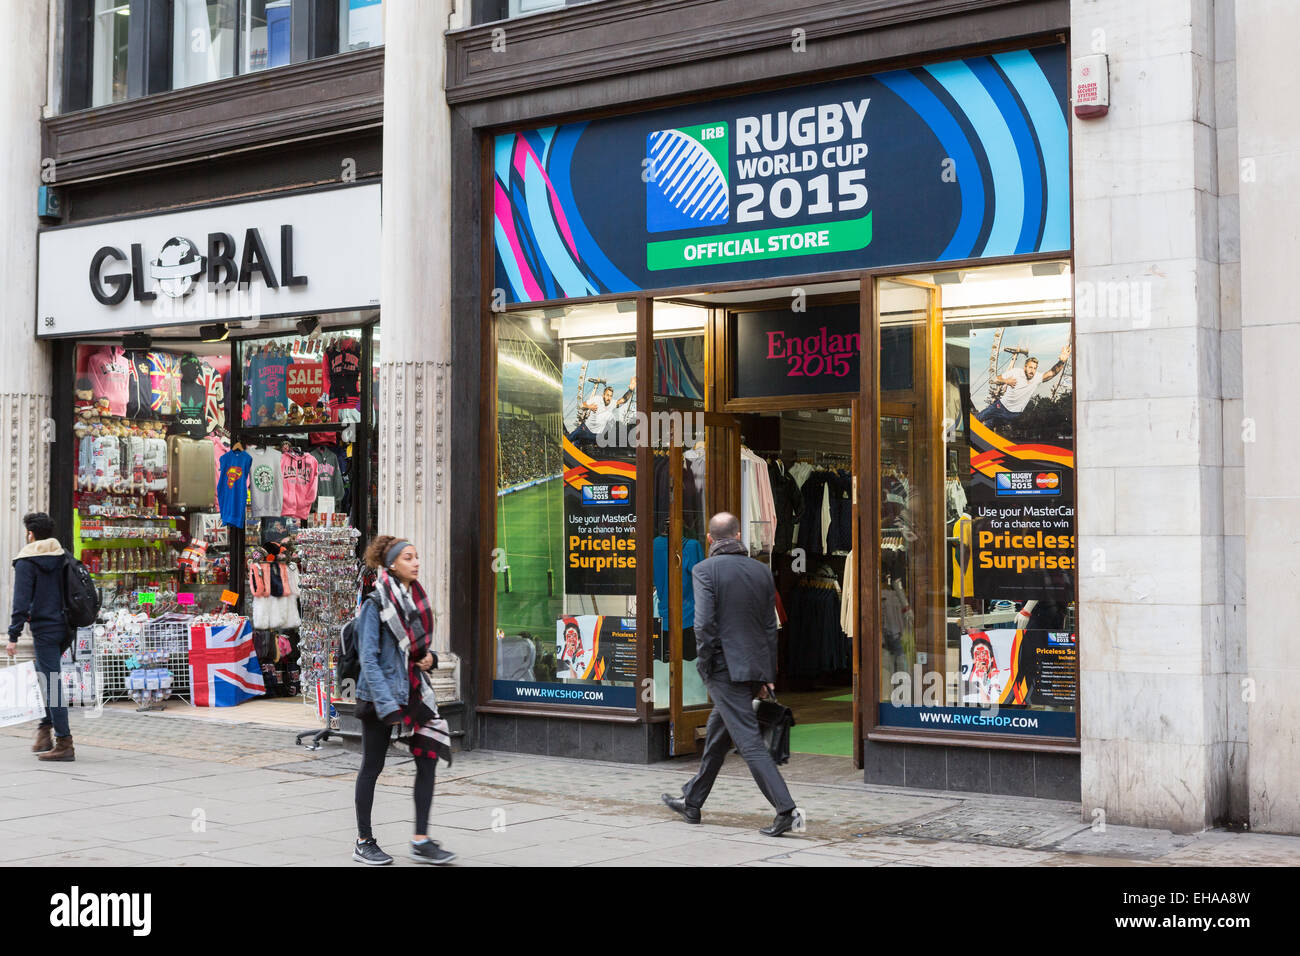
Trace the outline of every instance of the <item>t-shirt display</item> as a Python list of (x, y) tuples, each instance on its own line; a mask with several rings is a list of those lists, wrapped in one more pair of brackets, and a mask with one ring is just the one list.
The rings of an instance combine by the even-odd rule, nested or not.
[(147, 353), (138, 351), (131, 351), (124, 354), (128, 370), (128, 386), (125, 416), (132, 418), (152, 418), (152, 403), (153, 393), (152, 389), (151, 368)]
[(329, 410), (336, 414), (339, 410), (360, 408), (360, 377), (361, 357), (360, 346), (356, 339), (348, 337), (341, 340), (327, 349), (325, 355), (329, 386)]
[(312, 449), (311, 454), (318, 464), (317, 481), (317, 503), (321, 497), (333, 497), (335, 511), (344, 510), (345, 485), (337, 454), (331, 449), (319, 446)]
[(183, 382), (180, 387), (180, 395), (173, 432), (195, 439), (201, 439), (206, 436), (208, 429), (205, 413), (206, 396), (203, 387), (197, 382)]
[(244, 528), (248, 491), (249, 472), (252, 464), (252, 457), (244, 450), (233, 450), (223, 455), (220, 460), (220, 479), (218, 483), (217, 494), (222, 520), (227, 525)]
[(251, 515), (254, 519), (272, 515), (276, 517), (283, 515), (283, 481), (281, 464), (282, 452), (269, 448), (258, 448), (251, 452), (250, 481), (252, 510)]
[(306, 518), (310, 512), (317, 496), (317, 478), (318, 464), (315, 458), (308, 454), (291, 451), (283, 454), (281, 460), (283, 492), (283, 515), (287, 517)]
[(130, 376), (130, 363), (124, 350), (116, 346), (110, 346), (93, 353), (88, 360), (88, 372), (92, 387), (94, 400), (106, 399), (109, 414), (115, 416), (125, 416), (127, 412), (127, 399)]
[(251, 410), (251, 425), (258, 426), (287, 422), (288, 406), (287, 385), (287, 370), (290, 360), (286, 354), (277, 350), (272, 350), (254, 355), (247, 365), (247, 377)]

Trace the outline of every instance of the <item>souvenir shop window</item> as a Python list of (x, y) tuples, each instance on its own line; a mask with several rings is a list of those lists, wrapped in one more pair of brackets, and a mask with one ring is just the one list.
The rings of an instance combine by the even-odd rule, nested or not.
[(603, 707), (635, 707), (636, 667), (635, 430), (637, 399), (635, 347), (636, 310), (622, 303), (508, 314), (497, 320), (496, 477), (496, 601), (493, 697), (501, 700)]
[(352, 328), (303, 335), (241, 341), (238, 350), (243, 381), (242, 416), (245, 423), (231, 461), (247, 477), (232, 491), (232, 518), (244, 529), (248, 604), (256, 641), (275, 654), (275, 670), (266, 674), (268, 693), (315, 698), (318, 692), (337, 698), (341, 689), (331, 686), (332, 655), (336, 652), (336, 629), (353, 613), (361, 583), (356, 555), (366, 521), (359, 509), (374, 501), (374, 492), (358, 487), (363, 449), (374, 447), (373, 428), (361, 435), (361, 387), (367, 378), (373, 385), (374, 369), (362, 376), (364, 329)]
[[(929, 389), (881, 389), (880, 450), (881, 496), (881, 725), (931, 727), (1031, 737), (1074, 737), (1078, 674), (1075, 574), (1077, 551), (1074, 489), (1072, 320), (1068, 263), (1037, 263), (915, 277), (924, 285), (902, 285), (883, 280), (878, 288), (882, 329), (908, 330), (883, 342), (907, 343), (913, 354), (882, 356), (882, 369), (917, 367), (916, 382), (930, 381)], [(922, 371), (926, 348), (938, 372), (931, 379)]]
[(357, 424), (361, 418), (362, 333), (360, 329), (331, 330), (319, 335), (273, 338), (240, 342), (243, 387), (241, 418), (243, 426), (256, 428), (332, 424)]
[(105, 610), (142, 608), (154, 616), (221, 610), (230, 581), (229, 534), (218, 505), (221, 457), (229, 450), (225, 408), (230, 368), (228, 346), (211, 345), (125, 350), (119, 340), (77, 345), (74, 409), (73, 551), (89, 571), (101, 592)]

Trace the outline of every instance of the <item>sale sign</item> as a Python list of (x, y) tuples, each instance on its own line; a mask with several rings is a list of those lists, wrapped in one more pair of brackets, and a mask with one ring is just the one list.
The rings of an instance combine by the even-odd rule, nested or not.
[(302, 407), (314, 405), (324, 392), (324, 367), (322, 362), (294, 362), (287, 367), (287, 395), (291, 401)]

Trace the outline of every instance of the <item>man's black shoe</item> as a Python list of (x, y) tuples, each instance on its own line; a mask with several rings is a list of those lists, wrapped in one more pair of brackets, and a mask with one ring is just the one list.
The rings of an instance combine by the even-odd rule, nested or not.
[(760, 832), (766, 836), (773, 837), (778, 837), (793, 829), (796, 822), (795, 811), (789, 811), (789, 812), (777, 814), (770, 826), (763, 828)]
[(698, 824), (702, 821), (700, 809), (686, 804), (684, 797), (674, 797), (667, 794), (662, 794), (662, 800), (665, 805), (677, 813), (689, 824)]

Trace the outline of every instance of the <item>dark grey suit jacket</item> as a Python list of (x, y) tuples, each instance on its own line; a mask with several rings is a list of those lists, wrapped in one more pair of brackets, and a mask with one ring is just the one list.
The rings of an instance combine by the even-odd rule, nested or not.
[(739, 539), (725, 539), (715, 543), (711, 556), (695, 566), (692, 573), (695, 601), (695, 633), (698, 651), (697, 670), (706, 681), (719, 675), (725, 661), (726, 677), (735, 682), (751, 681), (770, 682), (775, 680), (777, 668), (777, 628), (773, 575), (767, 566), (749, 557)]

